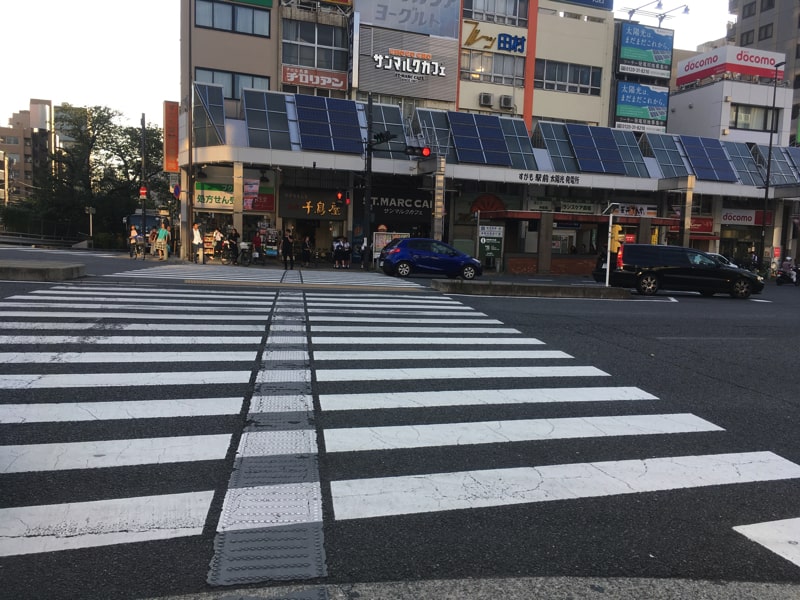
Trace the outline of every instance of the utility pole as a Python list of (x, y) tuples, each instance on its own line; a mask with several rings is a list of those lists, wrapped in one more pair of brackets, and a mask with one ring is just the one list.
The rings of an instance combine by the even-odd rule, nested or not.
[[(146, 132), (145, 125), (145, 113), (142, 113), (141, 120), (141, 187), (146, 187), (145, 179), (146, 167), (146, 141), (145, 136)], [(146, 192), (142, 197), (142, 214), (141, 235), (146, 235)]]

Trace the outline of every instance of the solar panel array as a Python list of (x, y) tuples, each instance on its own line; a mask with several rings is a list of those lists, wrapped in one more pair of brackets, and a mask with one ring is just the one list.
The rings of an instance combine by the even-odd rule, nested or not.
[(673, 135), (651, 133), (647, 132), (644, 137), (649, 145), (660, 167), (665, 178), (681, 177), (691, 174), (683, 159), (683, 155), (676, 142)]
[(438, 156), (445, 155), (448, 163), (455, 163), (459, 162), (456, 153), (450, 129), (450, 125), (447, 112), (439, 110), (425, 109), (416, 109), (415, 113), (414, 130), (422, 135), (428, 142), (432, 144)]
[(633, 131), (618, 129), (613, 129), (612, 132), (624, 164), (627, 176), (646, 178), (650, 177), (640, 148), (635, 135)]
[[(406, 144), (406, 136), (400, 107), (396, 105), (387, 105), (373, 104), (372, 111), (372, 129), (373, 141), (376, 134), (386, 132), (395, 135), (395, 139), (373, 147), (373, 157), (380, 158), (403, 158)], [(358, 105), (364, 112), (364, 123), (368, 122), (367, 105)]]
[(756, 187), (764, 185), (764, 176), (747, 144), (742, 142), (733, 142), (725, 141), (723, 145), (731, 159), (731, 162), (742, 184)]
[(697, 179), (704, 180), (726, 182), (737, 182), (737, 177), (729, 159), (724, 150), (720, 141), (715, 139), (681, 135), (680, 138), (695, 175)]
[(484, 164), (511, 167), (511, 161), (505, 139), (504, 133), (498, 116), (456, 112), (447, 112), (454, 145), (459, 162), (468, 163)]
[(315, 151), (339, 152), (354, 154), (362, 154), (364, 150), (364, 141), (355, 102), (348, 100), (296, 94), (295, 98), (302, 150)]
[(585, 125), (567, 124), (566, 128), (581, 172), (589, 172), (626, 175), (626, 169), (611, 129), (603, 127), (590, 127)]
[(293, 146), (287, 106), (287, 95), (273, 92), (266, 92), (255, 90), (244, 90), (242, 97), (245, 118), (250, 146), (255, 147), (283, 150), (291, 150)]
[(578, 163), (569, 140), (565, 124), (540, 121), (537, 125), (536, 132), (550, 155), (555, 171), (560, 172), (575, 173), (579, 172)]
[(533, 147), (530, 135), (523, 120), (516, 118), (501, 118), (500, 121), (505, 138), (513, 168), (524, 170), (537, 170), (538, 168), (533, 151)]
[(225, 143), (225, 121), (223, 91), (222, 86), (210, 84), (196, 83), (194, 85), (195, 100), (192, 119), (194, 134), (194, 143), (200, 146), (208, 146), (221, 145)]

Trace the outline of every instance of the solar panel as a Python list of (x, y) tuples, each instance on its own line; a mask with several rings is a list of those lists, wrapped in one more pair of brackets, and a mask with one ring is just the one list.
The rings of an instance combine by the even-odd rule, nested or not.
[(669, 178), (685, 176), (691, 173), (684, 163), (682, 155), (673, 136), (665, 134), (660, 134), (647, 132), (643, 138), (651, 148), (665, 178)]
[(597, 127), (575, 124), (567, 124), (566, 129), (578, 163), (579, 169), (584, 172), (627, 175), (626, 169), (612, 132), (609, 128)]
[(727, 182), (736, 182), (738, 179), (731, 163), (724, 151), (721, 142), (715, 139), (681, 135), (680, 140), (683, 145), (690, 163), (697, 178), (703, 180)]
[(525, 170), (537, 170), (538, 167), (534, 157), (531, 139), (524, 121), (520, 119), (512, 118), (501, 118), (500, 121), (508, 151), (514, 168)]
[(301, 145), (304, 150), (333, 151), (352, 154), (363, 154), (365, 135), (359, 122), (356, 102), (349, 100), (296, 94), (295, 98)]
[(750, 150), (746, 144), (742, 142), (736, 142), (724, 141), (723, 146), (729, 155), (734, 169), (738, 176), (739, 180), (743, 185), (758, 186), (763, 186), (764, 182), (764, 178)]
[(512, 164), (499, 118), (494, 115), (476, 115), (469, 113), (447, 112), (454, 145), (459, 162), (507, 166)]
[(548, 152), (553, 163), (554, 169), (561, 172), (575, 173), (579, 172), (578, 163), (568, 137), (565, 124), (551, 122), (539, 121), (535, 133), (540, 138)]

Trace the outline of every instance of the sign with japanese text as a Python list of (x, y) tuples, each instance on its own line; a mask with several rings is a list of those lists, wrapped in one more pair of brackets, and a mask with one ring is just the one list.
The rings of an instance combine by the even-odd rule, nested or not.
[(243, 207), (243, 211), (248, 212), (271, 212), (275, 211), (275, 202), (274, 187), (268, 183), (263, 183), (258, 179), (244, 179)]
[(390, 225), (411, 225), (431, 222), (434, 201), (430, 198), (412, 197), (399, 197), (394, 193), (388, 193), (384, 194), (379, 192), (372, 196), (372, 212), (376, 221)]
[(233, 185), (229, 184), (200, 182), (196, 182), (194, 198), (195, 208), (202, 210), (219, 211), (232, 211), (234, 203)]
[(668, 79), (671, 77), (674, 31), (652, 27), (630, 22), (622, 22), (620, 34), (618, 72)]
[(508, 31), (508, 26), (502, 26), (491, 23), (481, 23), (470, 20), (463, 20), (462, 32), (463, 47), (482, 51), (487, 50), (516, 53), (524, 55), (526, 51), (526, 37)]
[(374, 27), (362, 27), (358, 39), (357, 81), (359, 89), (368, 92), (383, 94), (400, 95), (451, 102), (457, 93), (459, 49), (458, 40), (433, 37), (399, 31), (390, 31)]
[(163, 102), (163, 120), (164, 124), (163, 135), (163, 171), (167, 173), (179, 173), (180, 169), (178, 156), (179, 152), (179, 106), (178, 102), (170, 101)]
[(543, 172), (538, 172), (524, 171), (519, 173), (518, 177), (521, 182), (528, 183), (550, 185), (567, 185), (565, 186), (579, 185), (581, 177), (580, 175)]
[(649, 85), (632, 82), (618, 82), (615, 122), (615, 127), (623, 129), (664, 133), (666, 129), (669, 97), (669, 88)]
[(348, 76), (346, 72), (331, 71), (291, 65), (282, 65), (282, 83), (289, 85), (295, 85), (312, 87), (335, 90), (346, 90), (347, 86)]
[(318, 189), (303, 189), (281, 188), (279, 204), (281, 218), (290, 218), (328, 220), (343, 221), (346, 217), (346, 208), (338, 205), (337, 200), (333, 191)]
[(631, 204), (626, 204), (620, 203), (614, 208), (613, 213), (614, 215), (627, 216), (650, 217), (654, 217), (658, 216), (658, 211), (657, 206), (653, 205)]
[(354, 9), (360, 13), (361, 23), (392, 30), (396, 30), (448, 38), (457, 39), (461, 4), (460, 0), (355, 0)]

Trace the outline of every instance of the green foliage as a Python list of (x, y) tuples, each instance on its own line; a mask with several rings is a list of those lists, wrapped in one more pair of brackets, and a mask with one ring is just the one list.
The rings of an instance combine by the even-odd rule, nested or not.
[(35, 195), (30, 208), (41, 219), (57, 222), (75, 229), (77, 223), (81, 233), (89, 234), (88, 206), (97, 210), (92, 219), (93, 232), (97, 246), (98, 237), (108, 233), (109, 241), (123, 230), (123, 218), (142, 205), (139, 200), (139, 189), (144, 183), (150, 191), (147, 208), (171, 201), (167, 179), (162, 172), (162, 129), (152, 125), (145, 126), (145, 161), (142, 169), (142, 128), (117, 124), (122, 114), (105, 106), (77, 107), (65, 104), (56, 108), (55, 114), (56, 128), (61, 144), (51, 156), (53, 170), (39, 169), (34, 178)]

